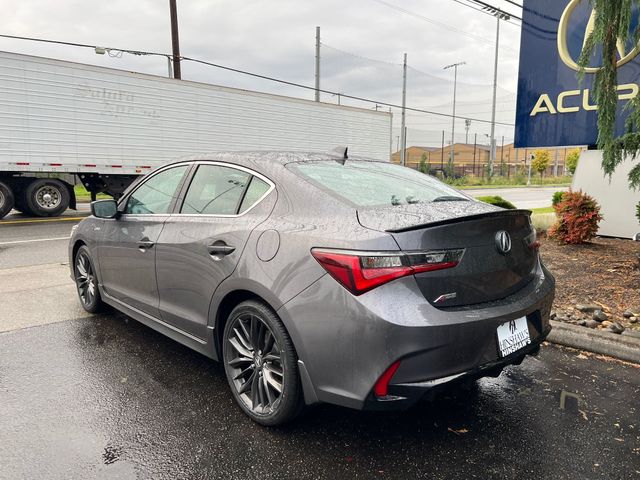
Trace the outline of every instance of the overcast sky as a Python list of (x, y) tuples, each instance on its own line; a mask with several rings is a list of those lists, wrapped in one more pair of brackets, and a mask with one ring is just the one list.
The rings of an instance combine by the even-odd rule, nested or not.
[[(315, 26), (322, 28), (322, 88), (397, 104), (401, 102), (401, 66), (403, 53), (407, 52), (409, 64), (407, 106), (452, 113), (453, 70), (443, 71), (444, 65), (464, 61), (458, 72), (458, 115), (490, 120), (496, 19), (463, 5), (469, 0), (270, 0), (178, 0), (181, 51), (183, 55), (313, 86)], [(168, 0), (0, 0), (2, 34), (35, 37), (127, 49), (170, 53), (171, 45)], [(121, 58), (97, 55), (90, 49), (37, 43), (0, 38), (0, 50), (38, 55), (166, 76), (166, 60), (160, 57), (141, 57), (124, 54)], [(519, 22), (501, 22), (497, 121), (514, 123), (520, 31)], [(311, 98), (313, 93), (183, 61), (183, 78), (230, 86)], [(443, 128), (449, 141), (451, 126), (450, 119), (421, 114), (408, 116), (409, 144), (439, 144)], [(489, 125), (473, 121), (469, 133), (478, 133), (478, 142), (489, 130)], [(522, 12), (502, 0), (488, 1), (521, 17)], [(456, 123), (456, 141), (464, 141), (464, 119)], [(497, 126), (497, 135), (513, 139), (513, 128)], [(338, 102), (337, 96), (323, 95), (323, 101)], [(394, 115), (394, 127), (399, 127), (400, 115)]]

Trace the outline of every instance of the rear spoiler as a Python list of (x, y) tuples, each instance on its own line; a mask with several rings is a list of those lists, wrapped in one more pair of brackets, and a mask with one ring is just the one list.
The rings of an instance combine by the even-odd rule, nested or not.
[(479, 219), (509, 216), (514, 216), (525, 215), (530, 217), (533, 211), (525, 209), (514, 209), (508, 210), (504, 210), (496, 211), (464, 216), (449, 218), (449, 219), (432, 222), (396, 229), (390, 229), (385, 231), (389, 233), (402, 233), (429, 227), (434, 227), (458, 223), (464, 221), (471, 221)]

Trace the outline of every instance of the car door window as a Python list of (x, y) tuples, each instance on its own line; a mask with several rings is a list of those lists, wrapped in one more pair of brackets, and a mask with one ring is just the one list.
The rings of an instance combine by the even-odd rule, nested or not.
[(255, 176), (253, 176), (249, 185), (246, 192), (240, 208), (238, 213), (242, 213), (246, 211), (254, 205), (268, 192), (271, 187), (268, 183)]
[(249, 173), (233, 168), (217, 165), (200, 165), (197, 170), (189, 187), (180, 212), (186, 214), (202, 214), (231, 215), (236, 214), (241, 198), (251, 177)]
[(173, 199), (176, 197), (178, 188), (184, 175), (188, 168), (188, 165), (181, 165), (163, 171), (152, 176), (141, 184), (130, 196), (127, 201), (125, 213), (130, 214), (164, 214), (168, 213)]

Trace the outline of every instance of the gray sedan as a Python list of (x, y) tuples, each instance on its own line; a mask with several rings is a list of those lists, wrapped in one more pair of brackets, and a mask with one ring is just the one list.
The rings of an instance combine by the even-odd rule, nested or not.
[(554, 279), (541, 262), (529, 211), (505, 210), (479, 202), (429, 176), (399, 166), (338, 155), (271, 152), (221, 153), (190, 158), (157, 169), (132, 185), (118, 201), (103, 200), (92, 203), (92, 216), (82, 221), (73, 232), (68, 252), (82, 307), (94, 313), (108, 305), (211, 358), (223, 362), (231, 391), (241, 409), (259, 424), (274, 426), (292, 420), (305, 405), (324, 402), (360, 409), (402, 409), (449, 384), (499, 374), (505, 365), (520, 363), (526, 354), (535, 354), (549, 332), (549, 315), (554, 293)]

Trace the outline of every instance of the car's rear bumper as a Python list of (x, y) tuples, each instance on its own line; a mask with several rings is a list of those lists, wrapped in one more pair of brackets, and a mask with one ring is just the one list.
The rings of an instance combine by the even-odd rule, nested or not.
[(520, 365), (527, 355), (537, 356), (541, 346), (551, 330), (551, 326), (530, 344), (506, 357), (500, 358), (462, 372), (444, 377), (413, 383), (402, 383), (389, 385), (389, 394), (385, 397), (377, 397), (370, 393), (362, 409), (369, 410), (399, 410), (408, 408), (424, 398), (430, 398), (445, 389), (457, 384), (463, 384), (471, 382), (483, 377), (497, 377), (507, 365)]
[[(299, 357), (305, 367), (303, 382), (305, 398), (360, 409), (406, 407), (437, 386), (455, 381), (459, 378), (490, 375), (505, 365), (516, 363), (542, 343), (550, 331), (549, 316), (555, 289), (555, 280), (540, 264), (535, 279), (520, 291), (504, 299), (474, 306), (437, 309), (427, 302), (412, 277), (401, 278), (355, 298), (329, 276), (323, 277), (277, 311), (290, 333)], [(497, 335), (498, 325), (526, 316), (532, 344), (506, 357), (500, 358)], [(383, 373), (399, 359), (401, 364), (389, 383), (389, 393), (406, 400), (377, 399), (372, 394), (374, 386)]]

